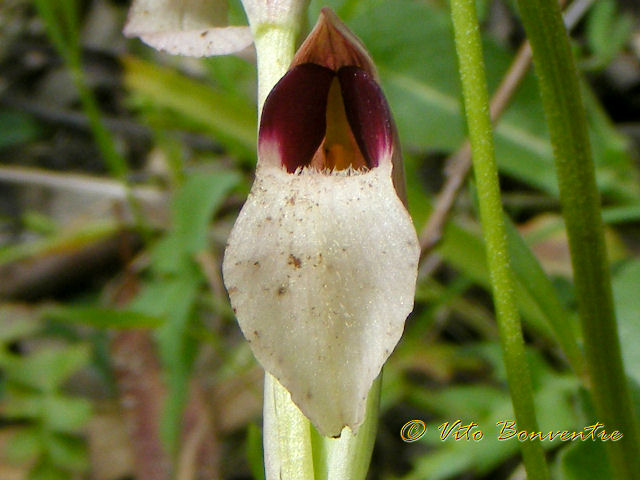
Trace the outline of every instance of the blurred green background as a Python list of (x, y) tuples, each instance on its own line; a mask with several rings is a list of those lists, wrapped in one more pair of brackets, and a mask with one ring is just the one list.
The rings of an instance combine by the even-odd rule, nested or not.
[[(255, 68), (250, 55), (196, 59), (165, 55), (121, 35), (129, 2), (117, 0), (3, 0), (0, 6), (0, 480), (17, 479), (171, 479), (233, 479), (262, 478), (261, 424), (262, 374), (236, 324), (221, 280), (220, 265), (226, 238), (252, 182), (256, 142)], [(423, 260), (414, 310), (401, 341), (385, 367), (379, 429), (369, 477), (373, 479), (524, 479), (517, 440), (499, 441), (496, 422), (513, 419), (494, 318), (473, 187), (469, 179), (448, 216), (441, 241)], [(516, 279), (516, 296), (524, 325), (541, 431), (580, 430), (594, 422), (593, 408), (579, 378), (571, 371), (551, 325), (566, 324), (579, 337), (568, 254), (551, 151), (534, 73), (526, 74), (494, 132), (505, 208), (513, 223), (509, 238)], [(574, 52), (580, 69), (603, 208), (623, 354), (636, 408), (640, 412), (640, 36), (640, 6), (635, 0), (574, 1), (586, 7), (572, 32)], [(448, 6), (446, 0), (312, 0), (308, 18), (312, 25), (322, 5), (330, 4), (370, 49), (397, 123), (404, 152), (410, 211), (420, 233), (444, 183), (451, 155), (465, 143), (465, 128)], [(512, 0), (478, 0), (490, 90), (494, 92), (524, 39)], [(601, 442), (544, 442), (554, 479), (609, 479)], [(484, 434), (482, 441), (440, 439), (438, 425), (458, 420), (477, 423)], [(420, 441), (404, 443), (399, 429), (411, 419), (423, 419), (428, 429)], [(246, 22), (239, 2), (230, 2), (229, 18), (235, 23)]]

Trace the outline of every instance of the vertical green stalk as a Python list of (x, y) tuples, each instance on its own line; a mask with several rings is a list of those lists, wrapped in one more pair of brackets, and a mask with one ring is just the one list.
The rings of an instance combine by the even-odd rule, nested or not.
[[(301, 480), (314, 480), (312, 444), (311, 443), (311, 424), (291, 399), (288, 391), (269, 373), (265, 371), (263, 415), (263, 439), (266, 479)], [(275, 84), (286, 72), (295, 52), (295, 43), (297, 28), (286, 28), (278, 26), (260, 25), (254, 28), (254, 40), (257, 56), (258, 92), (258, 111), (260, 115), (266, 97)]]
[(266, 479), (299, 480), (314, 480), (314, 469), (310, 423), (293, 402), (288, 391), (269, 373), (265, 373), (263, 416), (265, 467)]
[(374, 381), (368, 396), (364, 421), (355, 435), (348, 428), (344, 429), (340, 438), (336, 439), (321, 436), (312, 426), (312, 439), (314, 462), (315, 480), (362, 480), (366, 478), (376, 435), (382, 378), (382, 374)]
[(122, 181), (126, 189), (127, 199), (136, 222), (142, 233), (146, 233), (146, 222), (142, 214), (137, 200), (132, 194), (127, 181), (128, 166), (124, 157), (117, 151), (113, 137), (104, 124), (95, 96), (87, 84), (86, 78), (82, 66), (82, 56), (77, 15), (78, 7), (75, 0), (61, 0), (54, 2), (47, 0), (34, 0), (37, 11), (45, 26), (50, 39), (68, 67), (74, 85), (78, 91), (82, 107), (88, 119), (91, 131), (104, 161), (110, 174)]
[[(480, 35), (475, 7), (475, 0), (451, 0), (451, 10), (469, 133), (473, 154), (473, 164), (477, 187), (480, 213), (485, 241), (494, 301), (510, 392), (517, 423), (519, 430), (539, 431), (536, 420), (530, 375), (526, 359), (519, 315), (514, 299), (512, 273), (510, 269), (503, 212), (501, 202), (498, 175), (494, 154), (488, 95), (485, 76)], [(542, 447), (539, 441), (520, 443), (527, 475), (530, 480), (548, 479), (549, 475)]]
[(532, 46), (534, 64), (538, 78), (554, 153), (563, 213), (569, 239), (578, 310), (581, 320), (591, 392), (600, 422), (604, 423), (608, 430), (619, 430), (625, 435), (619, 442), (606, 442), (613, 473), (617, 479), (640, 479), (640, 439), (623, 367), (612, 295), (609, 267), (605, 247), (599, 197), (588, 134), (586, 117), (581, 98), (577, 71), (571, 52), (568, 37), (562, 21), (557, 0), (518, 0), (522, 21)]
[(277, 25), (261, 25), (254, 29), (254, 40), (257, 56), (258, 90), (258, 112), (260, 116), (265, 99), (274, 86), (286, 72), (293, 58), (295, 51), (295, 44), (298, 31), (297, 26), (289, 28)]
[(49, 37), (68, 67), (75, 86), (78, 90), (83, 109), (89, 120), (90, 127), (100, 151), (111, 174), (124, 181), (127, 171), (127, 165), (125, 159), (115, 150), (115, 144), (111, 135), (104, 125), (94, 96), (88, 86), (82, 67), (82, 55), (80, 44), (77, 11), (78, 7), (74, 0), (61, 0), (57, 3), (46, 0), (35, 0), (35, 5), (41, 18), (45, 24)]

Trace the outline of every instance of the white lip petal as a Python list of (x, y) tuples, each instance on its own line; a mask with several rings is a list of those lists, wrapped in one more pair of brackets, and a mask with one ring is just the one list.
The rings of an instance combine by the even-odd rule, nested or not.
[(251, 46), (253, 38), (249, 27), (223, 27), (192, 31), (171, 31), (159, 33), (141, 34), (140, 39), (153, 48), (173, 54), (195, 57), (222, 55), (237, 53)]
[(225, 27), (227, 14), (226, 1), (206, 0), (135, 0), (130, 10), (124, 32), (128, 37), (138, 36), (146, 43), (154, 48), (173, 54), (185, 55), (198, 57), (229, 54), (244, 50), (252, 44), (253, 40), (250, 28), (246, 26)]
[(230, 237), (223, 264), (224, 280), (241, 328), (259, 362), (290, 391), (293, 400), (323, 435), (338, 436), (345, 425), (356, 429), (363, 420), (366, 398), (372, 383), (401, 336), (406, 318), (412, 309), (419, 253), (418, 241), (409, 215), (395, 192), (390, 176), (390, 164), (364, 172), (320, 172), (308, 169), (292, 175), (272, 164), (258, 168), (252, 191), (237, 220)]

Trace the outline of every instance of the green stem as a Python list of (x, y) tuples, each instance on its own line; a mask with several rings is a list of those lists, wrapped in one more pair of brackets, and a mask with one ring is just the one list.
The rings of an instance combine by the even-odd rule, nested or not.
[(77, 90), (78, 90), (83, 110), (87, 116), (94, 139), (111, 175), (121, 181), (125, 188), (126, 198), (136, 225), (145, 238), (148, 238), (150, 230), (138, 201), (133, 194), (127, 178), (128, 172), (128, 166), (124, 157), (117, 151), (113, 137), (105, 125), (94, 94), (88, 86), (81, 62), (80, 52), (69, 54), (68, 66)]
[(311, 437), (311, 426), (308, 420), (293, 402), (288, 391), (269, 373), (265, 373), (264, 400), (263, 414), (264, 418), (264, 435), (263, 439), (264, 445), (266, 479), (299, 480), (314, 480), (314, 468)]
[[(531, 380), (525, 354), (524, 344), (518, 311), (514, 299), (512, 273), (510, 269), (503, 212), (501, 202), (498, 175), (495, 159), (489, 110), (489, 102), (483, 63), (481, 41), (474, 0), (451, 0), (451, 10), (469, 133), (473, 154), (473, 164), (477, 187), (480, 213), (487, 252), (487, 258), (509, 387), (515, 415), (519, 430), (538, 431), (533, 398)], [(528, 479), (548, 479), (549, 475), (542, 447), (539, 441), (520, 443)]]
[(126, 190), (127, 200), (131, 208), (132, 213), (141, 233), (148, 235), (148, 228), (137, 199), (132, 195), (130, 186), (127, 181), (128, 166), (124, 157), (117, 151), (113, 137), (104, 124), (95, 96), (89, 87), (82, 66), (82, 52), (79, 40), (77, 12), (77, 6), (75, 0), (61, 0), (57, 3), (46, 0), (34, 0), (37, 10), (46, 27), (49, 37), (68, 67), (74, 85), (78, 91), (83, 110), (87, 116), (90, 128), (100, 152), (111, 175), (122, 181)]
[(335, 439), (321, 436), (312, 426), (312, 435), (315, 475), (316, 480), (362, 480), (366, 478), (376, 435), (382, 378), (382, 374), (375, 380), (368, 395), (364, 422), (360, 426), (356, 434), (347, 428), (343, 430), (340, 438)]
[(640, 440), (622, 362), (612, 295), (609, 266), (605, 248), (599, 193), (597, 188), (584, 108), (581, 100), (578, 76), (567, 36), (556, 0), (518, 0), (522, 21), (532, 46), (533, 57), (554, 152), (556, 169), (564, 218), (569, 239), (577, 303), (583, 331), (585, 351), (591, 386), (591, 392), (600, 422), (605, 423), (607, 430), (620, 430), (625, 435), (620, 442), (606, 442), (613, 472), (618, 479), (640, 479)]
[(261, 113), (264, 102), (268, 94), (274, 86), (286, 72), (290, 64), (295, 52), (295, 43), (298, 31), (298, 28), (266, 24), (268, 25), (260, 25), (254, 29), (254, 41), (256, 49), (257, 59), (258, 83), (258, 112)]
[[(310, 423), (293, 402), (287, 390), (269, 373), (265, 372), (263, 415), (263, 441), (266, 479), (301, 480), (314, 480), (314, 469)], [(297, 29), (288, 29), (280, 26), (260, 25), (254, 28), (254, 40), (257, 56), (258, 90), (258, 110), (260, 114), (267, 95), (280, 78), (285, 74), (294, 54)]]
[(79, 58), (74, 60), (69, 64), (69, 68), (80, 97), (82, 107), (88, 119), (90, 127), (97, 145), (111, 175), (120, 180), (125, 182), (128, 171), (128, 167), (126, 161), (115, 148), (115, 143), (112, 136), (103, 123), (101, 114), (95, 96), (87, 84), (83, 69)]

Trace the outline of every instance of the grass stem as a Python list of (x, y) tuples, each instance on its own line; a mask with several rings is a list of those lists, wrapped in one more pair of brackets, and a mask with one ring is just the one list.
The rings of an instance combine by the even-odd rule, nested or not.
[[(519, 430), (538, 431), (530, 374), (526, 359), (520, 320), (518, 310), (514, 300), (513, 277), (510, 265), (503, 209), (501, 204), (499, 180), (495, 159), (489, 105), (489, 100), (484, 69), (481, 41), (475, 4), (475, 0), (451, 0), (451, 11), (470, 141), (472, 149), (474, 171), (476, 180), (480, 212), (494, 301), (510, 392), (517, 424)], [(547, 480), (549, 475), (542, 447), (539, 441), (520, 443), (527, 475), (530, 480)]]
[(623, 431), (624, 437), (620, 442), (606, 442), (613, 473), (619, 479), (640, 479), (640, 439), (623, 367), (612, 295), (609, 267), (605, 246), (599, 194), (597, 187), (585, 112), (581, 97), (578, 75), (567, 35), (556, 0), (518, 0), (522, 21), (532, 46), (534, 61), (554, 153), (563, 214), (569, 240), (577, 304), (583, 332), (585, 352), (591, 392), (600, 422), (604, 423), (607, 429)]

